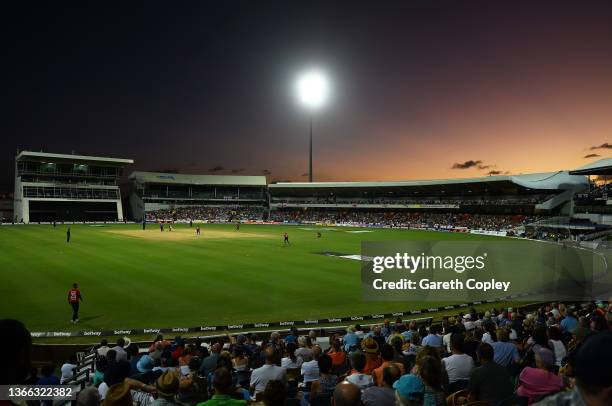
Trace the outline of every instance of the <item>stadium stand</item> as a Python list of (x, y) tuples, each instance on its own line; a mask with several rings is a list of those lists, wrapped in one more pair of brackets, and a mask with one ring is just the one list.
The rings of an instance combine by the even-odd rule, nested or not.
[[(130, 204), (133, 218), (138, 221), (146, 220), (204, 220), (208, 219), (225, 220), (232, 218), (231, 212), (238, 213), (245, 213), (245, 217), (253, 217), (254, 213), (262, 212), (262, 217), (267, 200), (266, 180), (265, 176), (202, 175), (177, 174), (135, 171), (129, 177), (131, 189), (130, 194)], [(243, 218), (242, 214), (237, 214), (237, 218)]]
[(125, 166), (134, 162), (130, 159), (126, 159), (26, 151), (20, 151), (15, 159), (14, 222), (21, 223), (63, 221), (123, 221), (123, 211), (118, 181)]
[[(368, 326), (354, 325), (325, 337), (319, 335), (320, 331), (292, 329), (282, 334), (274, 332), (257, 337), (253, 334), (228, 335), (214, 338), (166, 339), (160, 335), (149, 343), (132, 343), (121, 338), (113, 348), (105, 340), (87, 351), (74, 354), (61, 368), (62, 380), (79, 392), (77, 403), (91, 405), (140, 404), (215, 405), (234, 400), (242, 404), (283, 405), (329, 405), (352, 392), (363, 405), (445, 405), (472, 404), (517, 405), (609, 405), (612, 392), (612, 303), (597, 302), (593, 303), (549, 303), (521, 308), (492, 308), (484, 313), (469, 309), (444, 318), (440, 323), (425, 324), (399, 319)], [(0, 384), (57, 383), (59, 372), (48, 364), (41, 367), (41, 377), (30, 361), (31, 336), (23, 325), (15, 320), (0, 320), (2, 348), (11, 350), (0, 367)]]

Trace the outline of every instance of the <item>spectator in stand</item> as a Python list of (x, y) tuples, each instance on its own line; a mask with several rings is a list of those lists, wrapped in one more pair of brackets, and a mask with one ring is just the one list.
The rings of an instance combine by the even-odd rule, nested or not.
[(263, 366), (252, 371), (250, 383), (250, 391), (255, 394), (263, 392), (267, 384), (271, 380), (280, 380), (285, 386), (287, 382), (286, 370), (275, 364), (277, 356), (273, 347), (269, 347), (264, 350), (265, 358), (265, 363)]
[(567, 350), (564, 344), (561, 339), (561, 332), (559, 328), (555, 326), (551, 326), (548, 330), (549, 344), (554, 354), (555, 358), (555, 365), (560, 368), (562, 365), (562, 361), (567, 355)]
[(486, 343), (491, 345), (497, 341), (496, 328), (496, 327), (493, 321), (488, 321), (484, 323), (484, 327), (485, 333), (483, 334), (481, 342)]
[(382, 335), (382, 331), (381, 327), (377, 325), (373, 329), (371, 336), (377, 343), (380, 349), (384, 345), (386, 341), (384, 336)]
[(466, 387), (472, 371), (474, 367), (474, 360), (468, 355), (463, 352), (464, 339), (462, 333), (454, 333), (451, 337), (451, 341), (452, 355), (442, 359), (442, 365), (447, 373), (450, 387), (455, 388), (450, 391), (462, 389)]
[(342, 346), (340, 339), (335, 338), (331, 344), (331, 347), (328, 353), (332, 360), (332, 370), (337, 374), (343, 374), (346, 370), (347, 357), (346, 352), (343, 351)]
[(440, 359), (432, 356), (425, 356), (418, 359), (418, 375), (421, 379), (424, 385), (424, 393), (423, 397), (424, 403), (429, 406), (445, 406), (445, 394), (444, 387), (448, 385), (448, 378), (444, 370), (443, 371)]
[(347, 353), (350, 353), (352, 349), (356, 348), (359, 342), (359, 340), (356, 334), (355, 333), (355, 328), (352, 326), (347, 328), (347, 334), (343, 337), (344, 343), (344, 348)]
[(153, 402), (152, 406), (172, 406), (170, 405), (182, 406), (182, 404), (175, 399), (178, 393), (180, 383), (178, 375), (172, 371), (165, 371), (156, 381), (157, 399)]
[(49, 364), (41, 367), (41, 376), (36, 383), (36, 385), (60, 385), (60, 379), (54, 375), (55, 366), (53, 364)]
[(107, 353), (110, 349), (109, 345), (108, 347), (108, 342), (106, 339), (102, 339), (99, 346), (96, 351), (98, 356), (101, 357), (106, 357)]
[(263, 406), (285, 406), (288, 397), (288, 393), (287, 388), (281, 381), (276, 380), (272, 380), (268, 382), (263, 393), (263, 402), (255, 403), (250, 404), (255, 405), (263, 404)]
[(365, 355), (361, 352), (354, 352), (351, 356), (351, 363), (352, 369), (345, 380), (355, 385), (360, 389), (363, 390), (373, 385), (373, 379), (371, 375), (364, 373), (364, 369), (366, 365), (366, 359)]
[[(128, 383), (121, 382), (111, 386), (105, 393), (106, 397), (99, 396), (103, 400), (100, 406), (133, 406), (133, 400), (131, 395), (131, 391), (130, 387)], [(129, 364), (125, 363), (129, 366)]]
[(494, 351), (494, 362), (499, 365), (505, 368), (509, 368), (511, 365), (520, 363), (520, 356), (517, 348), (514, 344), (509, 342), (509, 331), (505, 328), (500, 328), (497, 333), (498, 340), (491, 345)]
[(162, 341), (157, 341), (159, 342), (154, 343), (154, 347), (153, 351), (149, 352), (149, 356), (153, 359), (155, 360), (159, 360), (162, 356), (164, 349), (164, 345)]
[(563, 406), (568, 405), (605, 406), (612, 405), (612, 333), (608, 331), (592, 335), (587, 339), (577, 352), (575, 374), (576, 385), (572, 391), (564, 392), (546, 398), (537, 405), (542, 406)]
[(312, 350), (313, 354), (313, 360), (302, 363), (301, 368), (301, 374), (303, 378), (303, 382), (306, 384), (314, 381), (319, 379), (319, 375), (320, 373), (318, 365), (318, 361), (322, 354), (322, 349), (318, 346), (314, 346)]
[(396, 405), (401, 406), (412, 406), (423, 405), (425, 387), (421, 379), (414, 375), (408, 374), (410, 375), (403, 375), (400, 379), (395, 382), (393, 386), (395, 390)]
[(295, 327), (291, 327), (290, 332), (284, 339), (286, 344), (292, 343), (297, 344), (298, 334), (298, 329)]
[(89, 386), (80, 391), (77, 396), (76, 406), (98, 406), (100, 403), (100, 398), (99, 394), (97, 390), (94, 386)]
[(159, 347), (156, 345), (161, 344), (162, 348), (161, 347), (162, 350), (166, 348), (171, 346), (171, 342), (167, 340), (164, 340), (163, 335), (157, 335), (157, 336), (153, 342), (150, 346), (148, 351), (151, 352), (155, 351)]
[(378, 345), (375, 340), (370, 337), (362, 341), (362, 349), (365, 354), (366, 358), (366, 364), (364, 370), (365, 373), (371, 374), (373, 370), (380, 366), (381, 362), (379, 349)]
[(332, 401), (332, 405), (337, 406), (362, 406), (361, 397), (361, 393), (360, 388), (356, 385), (350, 382), (344, 381), (337, 385), (334, 391)]
[(128, 359), (130, 363), (131, 367), (131, 374), (133, 375), (138, 373), (137, 365), (140, 358), (139, 348), (135, 345), (129, 345), (131, 346), (127, 347)]
[(210, 355), (203, 360), (200, 369), (200, 373), (202, 376), (206, 377), (216, 369), (222, 347), (220, 343), (214, 343), (211, 347), (211, 351)]
[(296, 351), (296, 344), (291, 342), (285, 346), (285, 356), (281, 360), (281, 367), (288, 369), (293, 369), (300, 368), (302, 363), (301, 364), (301, 359), (298, 358), (295, 353)]
[(362, 395), (362, 399), (364, 406), (394, 406), (395, 402), (395, 392), (392, 385), (399, 379), (402, 373), (396, 364), (392, 363), (383, 369), (382, 376), (381, 385), (369, 387), (364, 390)]
[(182, 355), (185, 347), (185, 343), (184, 339), (179, 336), (178, 335), (175, 339), (175, 345), (174, 349), (171, 353), (172, 358), (177, 364), (179, 359)]
[(298, 339), (299, 348), (295, 350), (295, 354), (299, 360), (298, 362), (301, 366), (301, 363), (311, 361), (313, 358), (313, 350), (309, 347), (308, 342), (308, 337), (304, 336), (300, 336)]
[(385, 368), (391, 365), (396, 365), (400, 371), (402, 376), (405, 372), (404, 364), (398, 362), (394, 362), (394, 358), (395, 352), (393, 347), (389, 344), (384, 344), (381, 350), (381, 354), (382, 362), (380, 366), (372, 371), (372, 375), (375, 386), (384, 386), (383, 377), (383, 372)]
[(566, 309), (565, 317), (561, 320), (560, 325), (561, 328), (563, 333), (573, 333), (574, 331), (578, 326), (578, 321), (574, 313), (571, 309)]
[(494, 349), (490, 344), (482, 343), (478, 348), (477, 352), (479, 361), (481, 365), (473, 370), (470, 377), (468, 388), (470, 401), (483, 401), (492, 404), (497, 404), (513, 396), (513, 388), (510, 374), (507, 369), (494, 361)]
[(554, 373), (554, 354), (549, 348), (540, 348), (535, 352), (536, 368), (530, 367), (525, 367), (519, 376), (519, 385), (516, 391), (517, 395), (527, 397), (529, 404), (533, 403), (542, 397), (559, 391), (565, 387), (566, 383), (563, 378)]
[(77, 359), (75, 354), (72, 354), (68, 360), (62, 365), (61, 370), (61, 374), (60, 383), (64, 384), (73, 379), (75, 370), (78, 364)]
[(236, 391), (232, 381), (232, 374), (225, 368), (216, 368), (214, 375), (213, 383), (214, 389), (214, 394), (211, 399), (205, 402), (198, 404), (198, 406), (233, 406), (246, 405), (246, 401), (234, 399), (230, 396)]
[(319, 396), (330, 397), (330, 399), (338, 382), (337, 376), (331, 373), (332, 363), (332, 359), (326, 354), (321, 354), (318, 359), (318, 365), (319, 377), (311, 383), (309, 399), (311, 403)]
[(127, 361), (128, 359), (128, 355), (125, 349), (129, 347), (131, 342), (129, 338), (124, 337), (122, 338), (117, 339), (116, 346), (112, 348), (116, 353), (116, 360), (117, 362), (122, 361)]
[(443, 341), (442, 336), (438, 335), (439, 329), (437, 325), (432, 325), (429, 329), (429, 333), (422, 340), (422, 346), (428, 346), (436, 348), (442, 351)]

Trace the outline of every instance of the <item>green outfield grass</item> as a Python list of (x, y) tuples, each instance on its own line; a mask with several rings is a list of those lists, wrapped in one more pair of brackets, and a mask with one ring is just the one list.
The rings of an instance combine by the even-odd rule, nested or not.
[[(431, 307), (433, 303), (405, 302), (366, 302), (361, 300), (359, 262), (320, 255), (324, 251), (359, 254), (361, 240), (492, 239), (496, 238), (463, 234), (369, 228), (367, 233), (353, 233), (361, 229), (337, 228), (333, 229), (319, 228), (323, 238), (317, 238), (313, 227), (242, 225), (239, 232), (231, 225), (202, 225), (202, 236), (195, 237), (195, 226), (177, 225), (173, 233), (161, 233), (156, 225), (150, 225), (143, 232), (140, 225), (110, 225), (106, 226), (72, 225), (72, 242), (65, 242), (65, 226), (30, 225), (0, 227), (0, 286), (1, 316), (22, 319), (31, 331), (170, 327), (261, 322), (372, 314)], [(76, 326), (70, 323), (71, 309), (66, 300), (67, 292), (73, 282), (79, 282), (84, 299), (81, 309), (81, 323)], [(289, 233), (292, 246), (285, 247), (281, 238), (284, 231)]]

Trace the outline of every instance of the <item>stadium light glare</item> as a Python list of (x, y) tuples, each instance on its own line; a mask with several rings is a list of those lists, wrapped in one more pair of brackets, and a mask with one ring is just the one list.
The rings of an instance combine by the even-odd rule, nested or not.
[(324, 105), (328, 99), (329, 95), (329, 82), (325, 74), (321, 71), (317, 69), (312, 70), (301, 73), (296, 82), (296, 88), (298, 99), (303, 105), (309, 109), (314, 110), (318, 109)]
[(309, 182), (313, 181), (312, 149), (313, 139), (312, 132), (313, 113), (324, 105), (327, 101), (329, 97), (330, 89), (328, 78), (321, 70), (313, 68), (304, 72), (298, 76), (295, 86), (298, 100), (304, 106), (311, 112), (310, 119), (309, 157)]

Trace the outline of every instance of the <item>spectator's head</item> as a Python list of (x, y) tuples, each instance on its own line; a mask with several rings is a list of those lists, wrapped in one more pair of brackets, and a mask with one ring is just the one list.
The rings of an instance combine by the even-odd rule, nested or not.
[(361, 352), (354, 352), (351, 356), (351, 364), (353, 369), (359, 372), (363, 372), (364, 369), (366, 365), (366, 359), (365, 355)]
[(109, 387), (116, 384), (124, 382), (125, 378), (129, 377), (131, 371), (131, 367), (129, 362), (121, 360), (123, 361), (117, 361), (110, 363), (104, 375), (104, 381)]
[(430, 356), (425, 356), (418, 359), (417, 365), (418, 367), (419, 375), (424, 382), (430, 387), (436, 390), (442, 390), (442, 365), (440, 359)]
[(381, 352), (381, 356), (384, 361), (392, 361), (394, 357), (395, 352), (393, 346), (389, 344), (384, 344), (382, 347)]
[(179, 379), (176, 373), (170, 370), (167, 370), (157, 379), (156, 384), (157, 393), (159, 397), (169, 399), (173, 398), (178, 392), (179, 388)]
[(362, 341), (362, 345), (363, 351), (367, 354), (377, 354), (379, 351), (378, 343), (372, 337), (368, 337)]
[(318, 360), (320, 357), (322, 353), (322, 350), (320, 346), (316, 345), (312, 347), (313, 354), (313, 358), (314, 360)]
[(422, 405), (425, 387), (421, 379), (415, 375), (407, 374), (409, 375), (404, 375), (394, 383), (393, 388), (395, 389), (396, 403), (402, 406)]
[(308, 334), (310, 339), (312, 340), (310, 341), (316, 341), (317, 337), (316, 331), (314, 330), (310, 330)]
[(102, 339), (100, 343), (100, 346), (103, 347), (107, 346), (108, 345), (108, 341), (106, 339)]
[(451, 349), (455, 352), (463, 352), (464, 341), (464, 337), (463, 334), (459, 333), (453, 333), (450, 340), (451, 342)]
[(98, 406), (100, 403), (100, 396), (98, 391), (95, 386), (89, 386), (80, 391), (77, 397), (76, 406)]
[(392, 388), (394, 383), (399, 379), (401, 375), (401, 371), (396, 364), (391, 364), (383, 369), (382, 384), (387, 387)]
[(332, 366), (332, 358), (328, 355), (326, 354), (322, 354), (324, 355), (319, 356), (317, 362), (320, 373), (324, 374), (328, 374), (331, 372)]
[(230, 372), (227, 368), (217, 368), (215, 371), (213, 381), (213, 385), (217, 394), (226, 395), (232, 392), (233, 389), (232, 376)]
[(478, 358), (481, 363), (491, 362), (493, 360), (494, 354), (494, 350), (492, 346), (490, 344), (486, 343), (482, 343), (478, 346), (477, 350), (477, 354)]
[(612, 405), (612, 350), (612, 332), (602, 332), (588, 337), (581, 346), (577, 353), (575, 373), (577, 385), (586, 404), (595, 406)]
[(107, 392), (104, 400), (101, 405), (104, 406), (132, 406), (132, 400), (130, 388), (128, 384), (124, 382), (120, 382), (110, 386)]
[(344, 381), (337, 385), (333, 393), (332, 401), (332, 405), (337, 406), (361, 406), (361, 392), (358, 386), (352, 383)]
[(500, 328), (499, 330), (498, 328), (497, 334), (498, 340), (502, 342), (508, 342), (509, 340), (509, 332), (508, 330), (504, 328)]
[(107, 363), (109, 366), (116, 361), (117, 352), (113, 349), (110, 349), (106, 354), (106, 359)]
[(308, 341), (306, 337), (307, 336), (299, 336), (298, 339), (298, 343), (300, 347), (307, 347)]
[(5, 385), (22, 383), (27, 377), (30, 371), (31, 351), (31, 346), (32, 342), (30, 333), (21, 322), (11, 319), (0, 320), (0, 330), (2, 333), (0, 336), (0, 347), (4, 352), (3, 361), (0, 365), (0, 384)]
[(288, 396), (287, 389), (285, 385), (282, 381), (278, 380), (269, 380), (264, 390), (263, 395), (263, 401), (265, 406), (284, 406)]
[(217, 354), (221, 352), (222, 347), (220, 343), (214, 343), (211, 347), (211, 352), (213, 353), (217, 353)]
[(265, 363), (271, 365), (276, 363), (276, 358), (277, 358), (275, 349), (273, 347), (269, 346), (264, 350)]
[(541, 369), (548, 370), (552, 370), (554, 363), (554, 353), (550, 349), (542, 347), (538, 350), (535, 353), (536, 366)]
[(548, 335), (550, 340), (561, 340), (561, 335), (562, 337), (561, 331), (558, 327), (554, 326), (551, 326), (548, 330)]
[(123, 348), (125, 345), (125, 339), (121, 337), (117, 339), (116, 344), (117, 346)]

